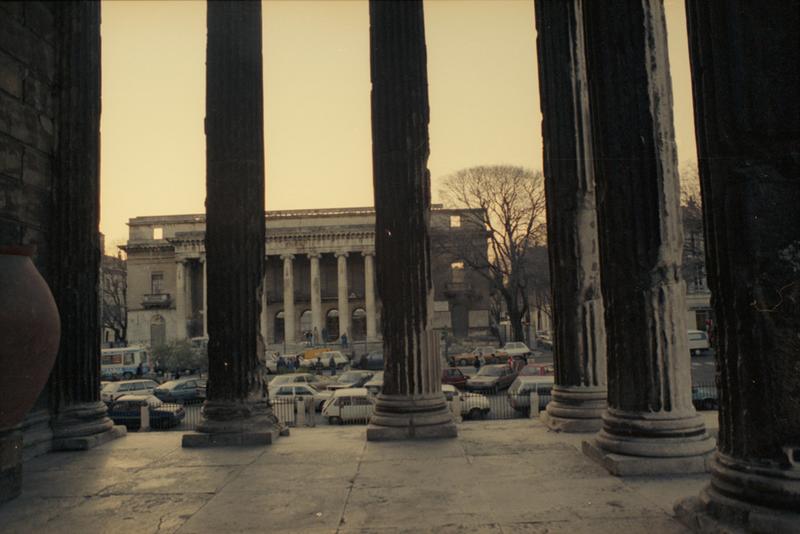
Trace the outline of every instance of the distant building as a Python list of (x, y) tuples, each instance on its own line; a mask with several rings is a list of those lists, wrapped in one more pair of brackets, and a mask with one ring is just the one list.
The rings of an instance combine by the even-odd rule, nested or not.
[[(374, 241), (375, 213), (373, 207), (311, 210), (271, 211), (266, 213), (266, 263), (261, 328), (268, 345), (299, 343), (307, 339), (333, 341), (346, 332), (351, 341), (378, 341), (380, 337), (380, 320), (382, 305), (377, 295), (375, 282)], [(122, 248), (127, 252), (128, 308), (128, 343), (154, 345), (206, 335), (205, 258), (204, 242), (205, 215), (138, 216), (129, 220), (129, 241)], [(489, 336), (489, 281), (456, 258), (433, 253), (431, 263), (434, 285), (434, 327), (462, 338)], [(485, 229), (469, 223), (470, 217), (462, 217), (468, 210), (433, 207), (431, 221), (431, 241), (446, 239), (470, 239), (486, 245)]]

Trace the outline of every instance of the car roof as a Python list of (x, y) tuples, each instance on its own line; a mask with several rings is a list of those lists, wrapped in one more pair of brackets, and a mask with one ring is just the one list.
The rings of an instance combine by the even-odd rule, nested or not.
[(538, 382), (554, 382), (554, 375), (533, 375), (531, 376), (519, 376), (518, 380), (523, 383)]
[(456, 391), (456, 389), (453, 385), (449, 384), (442, 384), (442, 391), (452, 391), (452, 392)]
[(363, 388), (345, 388), (339, 389), (334, 391), (334, 397), (359, 396), (365, 396), (369, 394), (367, 389), (362, 387)]
[(115, 402), (126, 401), (143, 400), (153, 398), (157, 400), (159, 399), (153, 395), (145, 394), (128, 394), (118, 397)]
[(485, 365), (481, 368), (507, 368), (510, 366), (507, 364), (493, 364), (489, 365)]

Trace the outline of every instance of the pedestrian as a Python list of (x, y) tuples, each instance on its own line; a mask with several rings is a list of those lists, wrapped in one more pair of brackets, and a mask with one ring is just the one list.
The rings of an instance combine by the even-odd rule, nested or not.
[(141, 362), (137, 365), (136, 374), (137, 377), (141, 377), (143, 374), (143, 367)]
[(348, 346), (348, 337), (345, 331), (341, 336), (341, 342), (342, 348), (347, 348)]
[(331, 376), (335, 376), (336, 374), (336, 362), (333, 354), (332, 353), (329, 359), (329, 366), (331, 370)]
[(313, 329), (312, 340), (312, 345), (316, 345), (320, 342), (319, 337), (319, 333), (317, 328), (316, 325)]
[(318, 355), (317, 360), (315, 366), (317, 376), (318, 375), (322, 375), (323, 373), (323, 362), (322, 364), (321, 359)]
[(475, 368), (476, 373), (480, 371), (481, 364), (480, 357), (481, 356), (475, 356), (473, 364)]
[(278, 357), (277, 363), (277, 367), (278, 373), (280, 373), (284, 370), (286, 369), (286, 361), (283, 355), (282, 355)]

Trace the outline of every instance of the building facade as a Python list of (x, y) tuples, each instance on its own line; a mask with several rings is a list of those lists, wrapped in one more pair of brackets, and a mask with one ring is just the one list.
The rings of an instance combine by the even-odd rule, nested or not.
[[(267, 346), (289, 346), (311, 339), (314, 343), (336, 341), (345, 333), (352, 342), (380, 340), (381, 301), (376, 292), (375, 277), (375, 213), (373, 207), (313, 210), (271, 211), (266, 213), (266, 257), (261, 327)], [(129, 240), (123, 248), (128, 256), (128, 343), (152, 346), (207, 335), (205, 259), (205, 215), (138, 216), (129, 221)], [(437, 252), (436, 240), (448, 239), (471, 240), (486, 255), (485, 230), (476, 226), (463, 210), (435, 206), (431, 216), (432, 264), (435, 327), (461, 338), (489, 336), (489, 281), (458, 259)]]

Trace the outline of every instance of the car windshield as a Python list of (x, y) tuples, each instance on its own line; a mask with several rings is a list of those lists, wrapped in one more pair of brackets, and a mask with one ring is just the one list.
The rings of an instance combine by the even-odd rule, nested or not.
[(338, 382), (341, 383), (349, 383), (354, 382), (361, 378), (362, 376), (360, 373), (351, 371), (350, 372), (346, 372), (339, 377)]
[(117, 384), (115, 383), (109, 383), (105, 385), (104, 385), (101, 391), (106, 392), (111, 392), (117, 389)]
[(502, 367), (486, 366), (482, 368), (479, 371), (476, 376), (488, 376), (493, 377), (502, 376), (503, 369)]
[(529, 365), (524, 367), (519, 373), (520, 376), (538, 376), (542, 374), (542, 367), (538, 366), (533, 366)]

